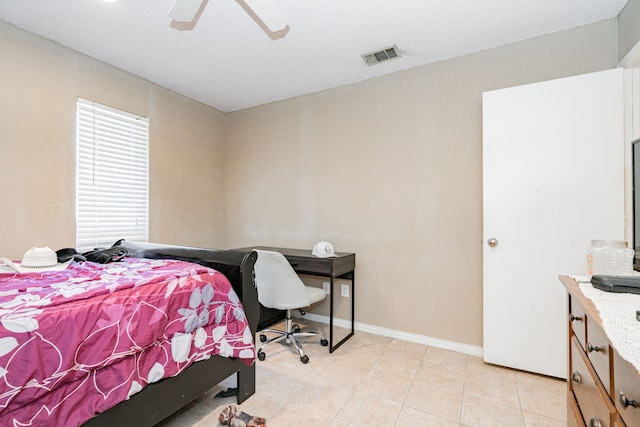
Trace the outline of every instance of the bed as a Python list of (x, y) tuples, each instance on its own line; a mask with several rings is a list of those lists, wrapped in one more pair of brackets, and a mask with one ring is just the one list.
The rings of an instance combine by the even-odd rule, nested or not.
[(240, 404), (255, 392), (255, 347), (253, 343), (259, 316), (259, 307), (253, 280), (253, 266), (257, 255), (231, 251), (123, 242), (130, 255), (120, 262), (105, 264), (73, 263), (63, 271), (13, 276), (0, 275), (0, 425), (67, 425), (106, 426), (121, 425), (152, 426), (173, 413), (227, 377), (237, 373), (237, 399)]

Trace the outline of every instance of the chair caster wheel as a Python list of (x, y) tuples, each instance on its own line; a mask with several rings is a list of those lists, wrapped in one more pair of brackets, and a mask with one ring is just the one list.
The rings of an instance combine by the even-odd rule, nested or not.
[(266, 335), (264, 334), (260, 334), (259, 338), (261, 342), (265, 342), (267, 339)]
[(301, 330), (299, 326), (299, 325), (295, 324), (297, 325), (293, 325), (293, 330), (291, 330), (295, 333), (299, 333)]
[(309, 360), (309, 357), (306, 355), (300, 358), (300, 359), (303, 364), (307, 364)]
[(328, 340), (324, 339), (320, 339), (322, 340), (320, 342), (322, 346), (327, 346), (328, 344)]
[(259, 360), (262, 361), (264, 361), (266, 357), (266, 354), (264, 352), (260, 351), (257, 355)]

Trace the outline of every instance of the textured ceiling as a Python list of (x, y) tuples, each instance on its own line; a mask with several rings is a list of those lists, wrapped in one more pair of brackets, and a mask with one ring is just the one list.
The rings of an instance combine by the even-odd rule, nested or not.
[[(617, 16), (628, 0), (273, 0), (289, 18), (289, 27), (284, 34), (268, 34), (237, 0), (206, 0), (194, 25), (179, 25), (166, 15), (174, 0), (121, 0), (111, 3), (95, 0), (0, 0), (0, 19), (113, 65), (225, 112), (234, 111), (352, 83), (378, 76)], [(360, 55), (396, 44), (403, 57), (368, 67)]]

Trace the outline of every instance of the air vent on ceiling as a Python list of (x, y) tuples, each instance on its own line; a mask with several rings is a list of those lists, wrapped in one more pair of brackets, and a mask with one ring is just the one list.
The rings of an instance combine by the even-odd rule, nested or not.
[(362, 57), (367, 64), (368, 65), (374, 65), (388, 60), (393, 59), (400, 57), (400, 53), (395, 45), (391, 46), (382, 50), (362, 55)]

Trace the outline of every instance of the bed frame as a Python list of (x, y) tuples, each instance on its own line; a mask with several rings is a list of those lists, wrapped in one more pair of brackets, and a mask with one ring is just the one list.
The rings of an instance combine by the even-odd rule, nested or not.
[[(241, 403), (255, 393), (255, 364), (248, 366), (239, 359), (213, 356), (209, 359), (197, 362), (177, 376), (164, 379), (156, 383), (149, 385), (129, 399), (87, 421), (83, 426), (89, 427), (122, 425), (153, 426), (189, 403), (217, 384), (235, 373), (238, 387), (237, 402)], [(132, 257), (157, 259), (177, 259), (200, 264), (213, 268), (222, 273), (228, 278), (242, 302), (252, 334), (255, 335), (260, 315), (260, 308), (254, 283), (254, 267), (257, 257), (256, 252), (234, 252), (234, 251), (126, 242), (122, 242)]]

